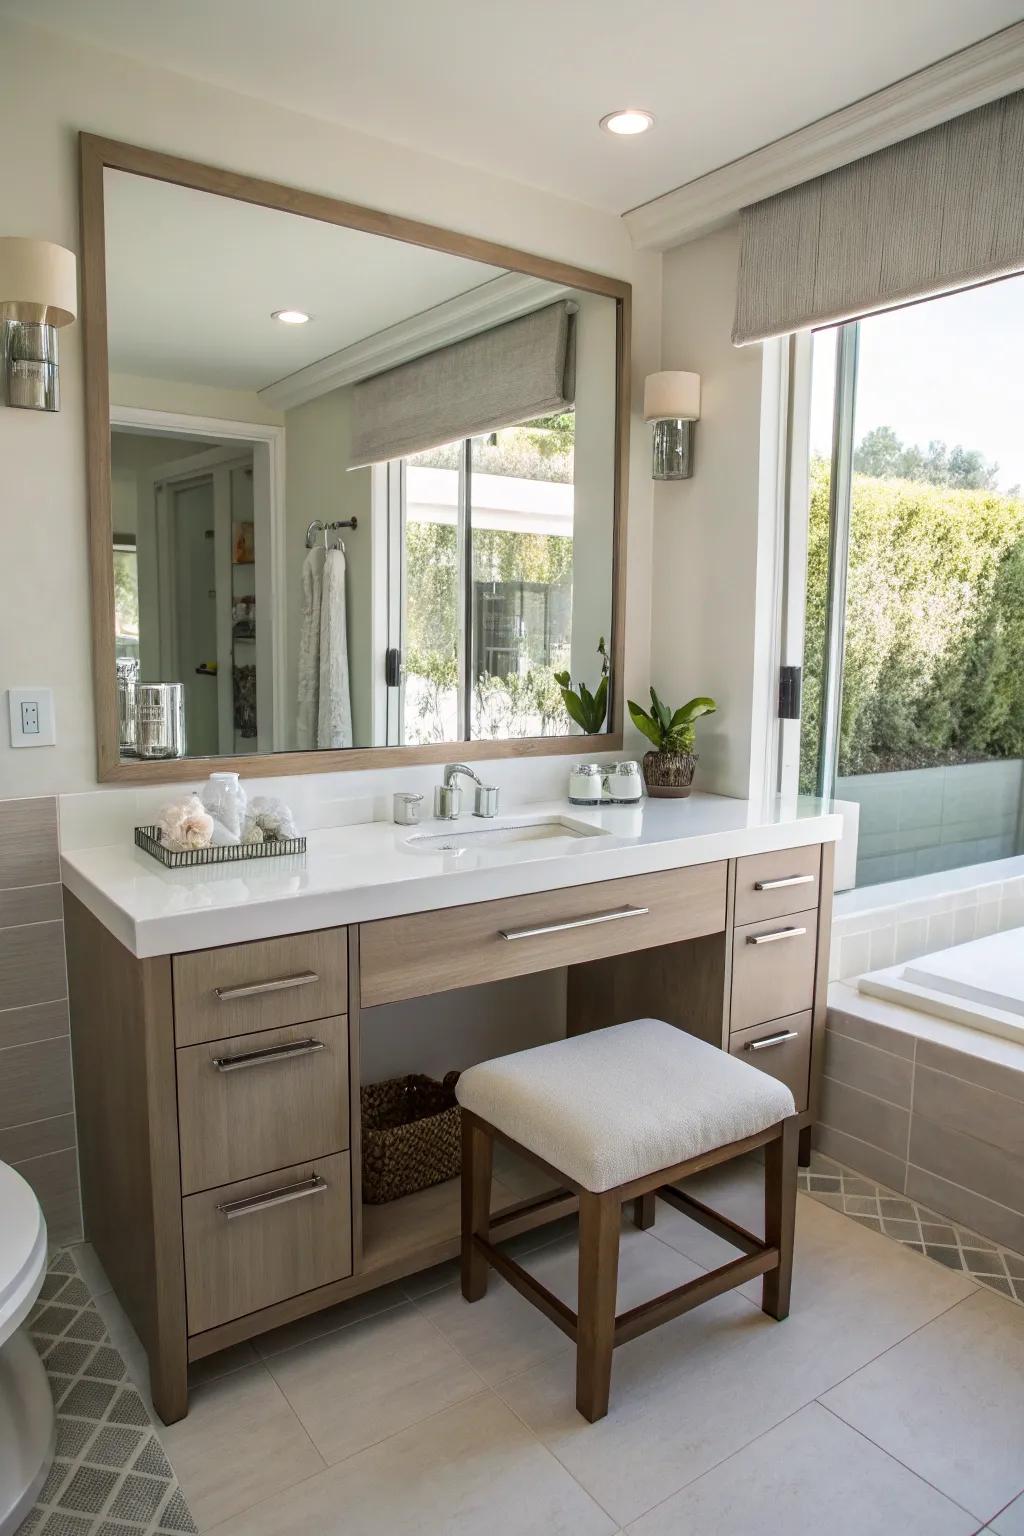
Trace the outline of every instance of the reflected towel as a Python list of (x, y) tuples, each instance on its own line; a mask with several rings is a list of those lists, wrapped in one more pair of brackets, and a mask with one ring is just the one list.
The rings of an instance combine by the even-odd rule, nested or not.
[(346, 594), (346, 558), (343, 549), (335, 548), (328, 552), (323, 576), (320, 631), (319, 699), (317, 746), (321, 748), (347, 748), (353, 745), (347, 635)]
[(302, 570), (302, 606), (298, 663), (296, 744), (299, 749), (310, 749), (317, 745), (320, 663), (320, 639), (323, 577), (325, 562), (325, 549), (319, 544), (307, 551)]

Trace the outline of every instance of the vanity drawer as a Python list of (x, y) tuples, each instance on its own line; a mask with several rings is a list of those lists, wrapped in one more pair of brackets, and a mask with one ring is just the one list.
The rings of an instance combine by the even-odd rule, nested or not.
[(348, 1030), (345, 1016), (249, 1034), (177, 1050), (177, 1072), (182, 1190), (186, 1195), (293, 1163), (304, 1155), (323, 1155), (347, 1147), (349, 1139)]
[(813, 1003), (817, 933), (817, 909), (812, 909), (783, 917), (737, 927), (734, 932), (731, 1010), (731, 1032), (735, 1032), (811, 1008)]
[(347, 1013), (347, 928), (336, 928), (178, 955), (173, 958), (173, 974), (176, 1042), (179, 1047)]
[(367, 923), (360, 930), (361, 1003), (364, 1007), (583, 962), (721, 931), (725, 923), (726, 863), (715, 863)]
[(807, 1108), (809, 1100), (809, 1076), (812, 1023), (812, 1013), (810, 1010), (731, 1034), (729, 1049), (732, 1054), (783, 1082), (793, 1093), (797, 1112), (801, 1113)]
[(806, 910), (818, 904), (821, 848), (815, 845), (744, 857), (737, 860), (735, 905), (735, 923), (746, 924)]
[(188, 1330), (190, 1336), (303, 1292), (350, 1275), (352, 1268), (350, 1171), (347, 1151), (189, 1197), (182, 1201), (185, 1260)]

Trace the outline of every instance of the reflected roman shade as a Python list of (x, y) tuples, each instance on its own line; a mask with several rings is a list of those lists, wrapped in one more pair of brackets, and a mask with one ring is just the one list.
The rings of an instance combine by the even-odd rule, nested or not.
[(742, 210), (740, 259), (733, 343), (743, 345), (814, 326), (845, 321), (916, 299), (930, 297), (1024, 269), (1024, 92), (1017, 92)]
[(575, 321), (566, 301), (559, 301), (362, 381), (353, 386), (352, 467), (394, 459), (566, 409), (572, 406), (575, 392)]

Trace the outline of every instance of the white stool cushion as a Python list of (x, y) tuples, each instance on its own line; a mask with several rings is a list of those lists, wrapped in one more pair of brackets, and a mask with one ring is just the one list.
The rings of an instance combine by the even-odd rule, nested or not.
[(796, 1112), (793, 1095), (784, 1084), (727, 1053), (657, 1019), (641, 1019), (562, 1040), (476, 1065), (460, 1075), (455, 1092), (461, 1106), (534, 1153), (588, 1191), (604, 1191), (759, 1132)]

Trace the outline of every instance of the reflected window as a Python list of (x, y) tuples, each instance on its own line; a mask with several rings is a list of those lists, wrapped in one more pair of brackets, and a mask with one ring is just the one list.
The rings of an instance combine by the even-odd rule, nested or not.
[(113, 549), (115, 632), (116, 657), (139, 657), (139, 600), (137, 551), (135, 536), (115, 533)]

